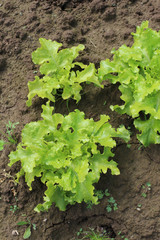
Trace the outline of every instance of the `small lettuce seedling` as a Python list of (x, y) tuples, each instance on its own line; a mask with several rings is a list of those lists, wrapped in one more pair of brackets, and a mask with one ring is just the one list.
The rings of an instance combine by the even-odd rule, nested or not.
[(84, 119), (84, 113), (77, 109), (66, 116), (57, 113), (52, 114), (54, 108), (50, 106), (49, 101), (47, 104), (42, 106), (43, 110), (42, 115), (42, 120), (36, 122), (32, 122), (26, 125), (22, 131), (22, 141), (18, 146), (16, 151), (10, 153), (9, 157), (10, 161), (9, 167), (16, 162), (21, 160), (21, 171), (17, 174), (18, 180), (20, 176), (25, 175), (25, 179), (31, 191), (32, 187), (31, 185), (35, 177), (40, 177), (42, 182), (47, 185), (47, 190), (45, 192), (44, 203), (39, 205), (34, 209), (38, 212), (48, 210), (54, 202), (59, 209), (63, 211), (65, 210), (68, 204), (72, 204), (91, 201), (94, 204), (98, 204), (98, 198), (94, 193), (94, 183), (98, 182), (101, 173), (106, 173), (110, 169), (113, 175), (119, 175), (119, 170), (115, 161), (109, 158), (114, 156), (111, 149), (116, 146), (115, 137), (119, 137), (127, 141), (129, 140), (129, 132), (122, 126), (115, 130), (109, 123), (109, 117), (105, 115), (100, 115), (100, 120), (96, 122), (92, 119)]
[(115, 110), (121, 114), (127, 114), (134, 118), (134, 124), (140, 133), (136, 136), (139, 140), (145, 147), (151, 144), (160, 144), (160, 66), (160, 31), (155, 31), (149, 28), (148, 27), (148, 21), (146, 21), (141, 24), (142, 25), (137, 27), (136, 33), (132, 33), (134, 40), (134, 44), (130, 47), (123, 45), (117, 50), (113, 49), (112, 53), (114, 56), (112, 62), (108, 59), (101, 61), (99, 71), (99, 76), (100, 82), (107, 79), (113, 83), (113, 84), (120, 83), (119, 88), (121, 94), (121, 98), (123, 101), (123, 105), (119, 105), (111, 106), (111, 110)]

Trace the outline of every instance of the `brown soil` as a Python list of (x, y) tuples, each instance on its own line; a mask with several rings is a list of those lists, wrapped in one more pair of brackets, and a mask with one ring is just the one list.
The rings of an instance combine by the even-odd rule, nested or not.
[[(31, 108), (26, 107), (26, 103), (28, 91), (27, 82), (34, 79), (34, 72), (38, 68), (31, 62), (31, 53), (39, 46), (38, 39), (42, 37), (64, 43), (64, 47), (69, 47), (83, 43), (86, 47), (79, 59), (85, 63), (92, 62), (98, 66), (100, 61), (111, 56), (110, 52), (113, 47), (117, 48), (123, 44), (132, 45), (132, 39), (131, 32), (135, 31), (136, 26), (145, 20), (150, 20), (150, 27), (160, 31), (160, 0), (52, 0), (0, 0), (0, 95), (0, 115), (1, 129), (5, 131), (5, 125), (8, 121), (19, 122), (16, 131), (16, 136), (20, 142), (21, 130), (25, 124), (40, 119), (42, 101), (37, 98)], [(118, 211), (106, 212), (107, 200), (106, 196), (101, 200), (100, 204), (89, 209), (86, 208), (86, 204), (77, 204), (73, 206), (69, 206), (65, 212), (61, 212), (53, 206), (48, 212), (38, 214), (33, 211), (34, 207), (41, 201), (44, 188), (38, 179), (35, 182), (31, 193), (22, 178), (19, 185), (15, 185), (13, 177), (19, 168), (18, 164), (9, 169), (8, 164), (8, 153), (16, 148), (12, 146), (6, 146), (0, 154), (0, 240), (22, 240), (26, 226), (17, 226), (17, 222), (25, 220), (24, 214), (37, 226), (37, 230), (33, 230), (30, 239), (53, 240), (69, 240), (76, 236), (77, 231), (82, 227), (84, 229), (102, 227), (110, 232), (110, 236), (116, 239), (122, 239), (117, 233), (121, 231), (124, 236), (130, 240), (160, 240), (160, 166), (159, 161), (160, 149), (158, 145), (139, 149), (139, 143), (133, 135), (130, 149), (120, 142), (115, 150), (115, 159), (118, 163), (121, 174), (117, 176), (106, 175), (102, 176), (96, 188), (104, 190), (107, 188), (118, 204)], [(119, 94), (116, 86), (107, 85), (104, 89), (98, 89), (90, 85), (85, 89), (88, 93), (83, 96), (77, 108), (84, 111), (87, 117), (92, 117), (97, 120), (100, 114), (109, 114), (111, 118), (111, 124), (115, 127), (123, 123), (127, 126), (132, 126), (132, 121), (125, 116), (120, 116), (110, 110), (109, 106), (119, 102)], [(68, 113), (65, 103), (56, 103), (56, 112)], [(151, 190), (146, 192), (146, 197), (141, 196), (144, 191), (143, 187), (147, 182), (151, 182)], [(71, 100), (69, 106), (71, 111), (76, 108), (76, 104)], [(18, 209), (14, 214), (9, 208), (14, 205), (18, 205)], [(13, 236), (13, 230), (18, 230), (19, 236)], [(139, 210), (138, 204), (142, 205)]]

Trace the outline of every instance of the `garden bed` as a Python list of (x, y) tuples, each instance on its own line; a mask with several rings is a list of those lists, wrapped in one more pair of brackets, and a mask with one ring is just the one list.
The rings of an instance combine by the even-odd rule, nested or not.
[[(159, 157), (160, 151), (159, 145), (152, 145), (146, 148), (142, 147), (136, 137), (136, 132), (133, 126), (131, 118), (126, 115), (123, 116), (111, 111), (110, 105), (120, 104), (118, 87), (107, 82), (103, 89), (88, 84), (84, 90), (84, 94), (78, 105), (78, 109), (85, 112), (86, 118), (93, 118), (96, 122), (101, 114), (106, 114), (110, 116), (110, 122), (114, 128), (123, 123), (127, 127), (131, 127), (132, 135), (130, 148), (123, 142), (117, 140), (117, 146), (114, 150), (115, 155), (114, 159), (118, 164), (121, 174), (113, 177), (109, 172), (101, 177), (100, 181), (96, 185), (96, 189), (104, 191), (108, 189), (110, 197), (105, 196), (100, 200), (100, 204), (89, 208), (85, 203), (68, 206), (66, 211), (62, 212), (53, 205), (48, 212), (36, 213), (33, 209), (38, 203), (43, 201), (42, 197), (46, 187), (36, 178), (31, 192), (22, 177), (19, 185), (15, 184), (14, 179), (16, 173), (20, 169), (20, 165), (16, 164), (10, 168), (8, 154), (17, 148), (12, 145), (6, 145), (4, 150), (0, 152), (0, 239), (4, 240), (23, 239), (23, 235), (28, 225), (16, 226), (19, 221), (31, 221), (32, 233), (30, 239), (55, 240), (70, 240), (76, 238), (80, 229), (87, 230), (91, 228), (101, 231), (105, 230), (109, 236), (115, 239), (122, 239), (123, 236), (130, 240), (160, 240), (160, 234), (160, 173)], [(39, 45), (39, 38), (51, 39), (63, 43), (64, 47), (76, 46), (81, 43), (85, 45), (85, 49), (77, 59), (86, 64), (93, 62), (98, 68), (100, 61), (111, 57), (111, 51), (114, 46), (117, 50), (123, 44), (130, 46), (133, 42), (131, 34), (142, 21), (149, 20), (149, 26), (156, 31), (160, 30), (160, 8), (159, 1), (149, 0), (136, 1), (122, 0), (89, 0), (83, 1), (73, 0), (41, 1), (3, 0), (0, 4), (0, 40), (0, 115), (1, 129), (5, 132), (5, 125), (9, 122), (19, 122), (15, 130), (16, 139), (21, 142), (21, 131), (26, 123), (39, 120), (42, 111), (41, 106), (44, 101), (38, 98), (34, 98), (32, 107), (26, 107), (28, 91), (27, 82), (34, 80), (38, 67), (31, 61), (31, 54)], [(68, 115), (68, 109), (65, 101), (58, 101), (55, 105), (55, 112)], [(107, 210), (111, 196), (117, 204), (118, 210)], [(77, 108), (75, 100), (69, 100), (69, 106), (70, 112)], [(32, 229), (34, 223), (37, 230)]]

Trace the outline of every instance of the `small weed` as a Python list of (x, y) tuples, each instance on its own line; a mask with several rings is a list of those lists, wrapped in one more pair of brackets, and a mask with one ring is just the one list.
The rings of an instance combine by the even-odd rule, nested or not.
[(105, 106), (107, 102), (105, 100), (103, 104)]
[(147, 182), (144, 186), (143, 184), (142, 187), (143, 192), (141, 194), (142, 197), (146, 198), (149, 191), (151, 191), (151, 183)]
[[(129, 127), (127, 128), (130, 134), (131, 135), (132, 135), (132, 131), (131, 126), (127, 126)], [(126, 144), (129, 145), (131, 146), (131, 144)]]
[(124, 234), (123, 236), (121, 230), (118, 234), (119, 237), (120, 235), (121, 239), (126, 240), (130, 240), (127, 238), (125, 238)]
[[(117, 204), (114, 198), (110, 196), (110, 194), (108, 190), (107, 188), (104, 192), (101, 190), (95, 190), (95, 196), (97, 196), (100, 201), (104, 196), (109, 197), (111, 197), (108, 199), (108, 203), (106, 208), (107, 212), (116, 211), (118, 208)], [(87, 209), (92, 209), (93, 205), (94, 204), (90, 201), (88, 201), (87, 204)]]
[[(95, 190), (95, 196), (97, 196), (99, 200), (103, 198), (105, 194), (106, 193), (102, 193), (104, 192), (100, 190)], [(88, 201), (87, 204), (87, 209), (92, 209), (93, 205), (94, 204), (90, 201)]]
[(136, 209), (137, 211), (141, 211), (142, 204), (138, 204)]
[(10, 138), (10, 142), (14, 141), (12, 142), (14, 143), (18, 141), (16, 139), (15, 141), (14, 130), (16, 127), (16, 125), (20, 124), (18, 123), (20, 122), (12, 123), (10, 120), (7, 125), (6, 123), (6, 132)]
[[(106, 230), (100, 231), (98, 229), (96, 230), (93, 228), (89, 228), (89, 230), (87, 231), (83, 231), (83, 230), (81, 227), (80, 229), (77, 233), (77, 237), (79, 238), (74, 239), (76, 238), (72, 239), (72, 240), (76, 239), (74, 240), (115, 240), (115, 238), (112, 238), (107, 235)], [(117, 234), (121, 239), (126, 240), (130, 240), (124, 236), (121, 231)]]
[(32, 227), (35, 231), (36, 229), (36, 224), (31, 223), (31, 222), (27, 217), (27, 221), (21, 221), (16, 224), (19, 226), (27, 225), (27, 228), (24, 233), (23, 238), (24, 239), (28, 239), (31, 235), (31, 233)]
[(2, 151), (4, 147), (5, 144), (17, 144), (17, 140), (14, 134), (14, 129), (15, 129), (17, 124), (19, 124), (19, 122), (15, 123), (12, 123), (10, 120), (7, 125), (6, 123), (6, 133), (5, 133), (1, 131), (0, 132), (7, 140), (7, 142), (5, 142), (5, 141), (1, 139), (0, 142), (0, 151)]
[(13, 214), (14, 213), (19, 209), (17, 205), (12, 205), (14, 206), (10, 206), (10, 210)]
[(87, 231), (83, 231), (83, 230), (81, 227), (77, 234), (78, 239), (76, 240), (114, 240), (114, 238), (109, 238), (111, 237), (106, 236), (106, 231), (104, 230), (103, 232), (99, 232), (97, 231), (93, 228), (89, 228), (89, 230)]
[(147, 197), (147, 194), (145, 193), (140, 194), (145, 198)]
[(140, 204), (136, 205), (140, 208), (142, 207), (142, 204)]
[(147, 182), (146, 185), (147, 186), (149, 191), (151, 190), (151, 183)]
[(112, 207), (109, 205), (107, 205), (106, 209), (109, 214), (112, 210)]
[(83, 232), (83, 228), (79, 228), (81, 229), (77, 232), (77, 236), (80, 236)]
[[(10, 206), (10, 210), (13, 214), (19, 209), (18, 204), (18, 199), (15, 195), (14, 197), (15, 197), (16, 204)], [(12, 193), (15, 194), (17, 193)]]
[(105, 194), (106, 193), (102, 193), (104, 192), (100, 190), (97, 190), (96, 189), (95, 194), (98, 198), (99, 200), (103, 198)]
[(140, 142), (139, 145), (138, 150), (141, 150), (143, 146)]
[(87, 202), (87, 207), (85, 208), (89, 209), (92, 209), (93, 205), (94, 204), (90, 201)]
[(107, 188), (104, 193), (106, 197), (107, 195), (107, 197), (110, 196), (110, 194)]
[(111, 212), (112, 210), (116, 211), (118, 208), (117, 204), (114, 198), (112, 197), (111, 196), (108, 200), (108, 204), (106, 208), (107, 212)]

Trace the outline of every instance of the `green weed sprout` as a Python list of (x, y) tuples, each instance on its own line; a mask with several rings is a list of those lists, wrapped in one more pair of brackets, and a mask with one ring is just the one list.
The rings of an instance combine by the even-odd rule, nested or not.
[(0, 151), (2, 151), (4, 147), (5, 144), (17, 144), (17, 140), (14, 134), (14, 130), (19, 123), (20, 122), (12, 123), (10, 120), (7, 125), (6, 123), (6, 131), (5, 133), (1, 131), (0, 132), (3, 136), (4, 137), (8, 140), (6, 141), (5, 141), (1, 139), (0, 140)]
[(82, 227), (79, 232), (77, 234), (78, 238), (79, 237), (82, 235), (82, 238), (79, 238), (76, 240), (80, 239), (78, 240), (114, 240), (114, 238), (109, 238), (111, 237), (106, 236), (106, 231), (103, 231), (103, 233), (98, 232), (93, 229), (94, 228), (89, 228), (89, 230), (87, 231), (83, 231)]
[(31, 223), (31, 222), (27, 217), (27, 221), (21, 221), (16, 224), (19, 226), (27, 225), (28, 226), (24, 233), (23, 238), (24, 239), (28, 239), (31, 235), (31, 233), (32, 227), (35, 231), (36, 229), (36, 224)]

